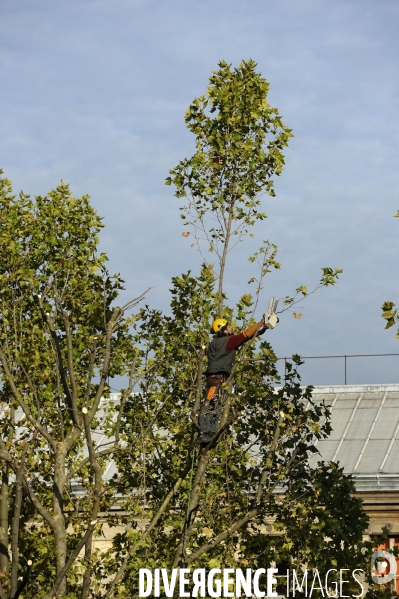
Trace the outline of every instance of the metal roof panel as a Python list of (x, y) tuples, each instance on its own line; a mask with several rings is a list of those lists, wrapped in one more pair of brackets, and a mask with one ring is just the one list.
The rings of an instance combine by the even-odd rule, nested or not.
[(340, 440), (349, 422), (351, 416), (353, 412), (353, 408), (338, 408), (336, 404), (332, 411), (331, 420), (332, 432), (329, 438), (332, 440)]
[(373, 473), (377, 473), (380, 466), (382, 462), (389, 445), (390, 440), (386, 439), (384, 440), (371, 440), (368, 442), (361, 459), (356, 470), (356, 473), (363, 474)]
[(328, 439), (319, 441), (317, 448), (319, 450), (320, 454), (317, 455), (316, 458), (312, 458), (313, 462), (317, 464), (317, 461), (323, 460), (330, 461), (333, 457), (338, 446), (338, 441), (334, 441), (330, 438)]
[(396, 439), (393, 444), (390, 450), (389, 455), (383, 467), (382, 472), (388, 474), (399, 474), (399, 440)]
[(344, 468), (345, 473), (352, 473), (353, 469), (360, 454), (364, 441), (362, 440), (344, 440), (339, 451), (337, 456), (336, 461), (338, 461), (340, 466)]
[(399, 400), (396, 408), (387, 407), (387, 401), (386, 401), (377, 420), (373, 431), (371, 435), (371, 439), (391, 439), (394, 432), (399, 421)]
[(361, 439), (365, 440), (369, 432), (378, 411), (378, 407), (374, 407), (370, 409), (364, 408), (362, 406), (362, 401), (357, 410), (346, 434), (346, 439)]

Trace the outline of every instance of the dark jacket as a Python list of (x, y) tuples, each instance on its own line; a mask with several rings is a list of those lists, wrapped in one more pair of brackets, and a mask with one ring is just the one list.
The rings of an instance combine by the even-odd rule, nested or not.
[(229, 339), (226, 335), (222, 337), (214, 337), (209, 345), (208, 354), (208, 366), (206, 374), (207, 375), (218, 373), (223, 373), (229, 375), (236, 360), (236, 349), (229, 351), (226, 350)]
[(237, 349), (256, 334), (263, 334), (267, 327), (261, 327), (261, 321), (243, 332), (236, 335), (216, 337), (212, 339), (208, 349), (208, 366), (205, 375), (208, 376), (217, 373), (222, 373), (229, 376), (236, 360)]

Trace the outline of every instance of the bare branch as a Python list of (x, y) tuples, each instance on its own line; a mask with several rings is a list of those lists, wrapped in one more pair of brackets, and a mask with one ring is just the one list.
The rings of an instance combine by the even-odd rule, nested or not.
[[(102, 470), (100, 465), (97, 460), (93, 445), (90, 428), (87, 416), (87, 408), (83, 408), (83, 416), (84, 426), (89, 454), (90, 463), (95, 475), (94, 488), (94, 499), (91, 514), (91, 521), (96, 521), (98, 514), (100, 504), (102, 476)], [(85, 599), (90, 591), (91, 575), (92, 536), (89, 536), (86, 541), (85, 546), (85, 552), (86, 568), (83, 579), (83, 585), (81, 599)]]
[(19, 584), (15, 594), (12, 599), (18, 599), (28, 582), (30, 577), (32, 568), (32, 564), (31, 560), (29, 560), (23, 577)]
[(152, 288), (153, 287), (149, 287), (147, 290), (137, 297), (131, 300), (119, 309), (123, 312), (133, 307), (144, 298), (144, 297)]
[(218, 289), (218, 314), (220, 319), (223, 315), (223, 285), (224, 273), (230, 238), (231, 228), (233, 220), (233, 213), (232, 209), (230, 209), (227, 223), (222, 256), (220, 260), (220, 267)]

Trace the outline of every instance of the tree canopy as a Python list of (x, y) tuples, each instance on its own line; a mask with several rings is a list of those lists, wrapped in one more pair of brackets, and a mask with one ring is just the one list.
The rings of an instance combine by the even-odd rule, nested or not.
[[(261, 194), (273, 196), (273, 176), (281, 174), (284, 163), (282, 151), (292, 135), (267, 100), (268, 84), (256, 70), (256, 63), (248, 60), (235, 69), (223, 62), (211, 77), (207, 93), (192, 102), (185, 119), (195, 138), (195, 154), (173, 168), (167, 181), (185, 201), (181, 214), (205, 259), (199, 273), (188, 272), (172, 278), (170, 313), (165, 314), (147, 304), (128, 315), (145, 294), (120, 307), (116, 303), (123, 281), (119, 275), (109, 275), (106, 256), (98, 252), (98, 234), (103, 224), (86, 196), (76, 199), (64, 183), (44, 197), (13, 196), (10, 181), (0, 180), (0, 346), (2, 403), (0, 454), (3, 475), (0, 502), (0, 598), (129, 598), (137, 595), (139, 568), (171, 567), (269, 567), (272, 562), (289, 562), (292, 568), (317, 566), (321, 573), (336, 567), (365, 567), (372, 547), (361, 539), (368, 520), (353, 493), (353, 484), (338, 465), (310, 459), (317, 453), (316, 441), (330, 435), (329, 409), (312, 401), (312, 388), (301, 386), (298, 355), (288, 363), (285, 379), (280, 379), (269, 338), (247, 342), (226, 384), (223, 412), (215, 439), (206, 446), (197, 444), (198, 410), (205, 394), (204, 377), (210, 326), (215, 315), (224, 315), (240, 330), (253, 322), (264, 278), (272, 268), (279, 268), (276, 244), (266, 241), (250, 259), (260, 269), (235, 307), (229, 304), (224, 288), (225, 264), (236, 241), (251, 233), (255, 221), (264, 219)], [(316, 289), (334, 284), (341, 270), (325, 267)], [(303, 284), (284, 300), (285, 310), (309, 293)], [(106, 552), (95, 549), (93, 541), (112, 531), (112, 545)], [(119, 396), (112, 395), (114, 377), (123, 377), (127, 381)], [(217, 259), (216, 266), (207, 260), (208, 249)]]

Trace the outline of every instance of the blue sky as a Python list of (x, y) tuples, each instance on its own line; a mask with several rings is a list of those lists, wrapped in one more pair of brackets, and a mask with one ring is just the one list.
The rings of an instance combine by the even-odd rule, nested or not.
[[(284, 296), (301, 284), (316, 285), (322, 265), (345, 269), (337, 287), (323, 290), (303, 303), (301, 321), (286, 314), (276, 330), (268, 334), (278, 355), (310, 355), (399, 352), (399, 344), (392, 331), (384, 332), (379, 308), (385, 299), (399, 300), (398, 265), (399, 223), (393, 217), (399, 207), (398, 140), (398, 47), (399, 5), (397, 0), (221, 0), (194, 2), (187, 0), (34, 0), (3, 0), (0, 4), (0, 166), (15, 185), (13, 189), (41, 195), (64, 179), (77, 196), (87, 192), (106, 223), (101, 246), (109, 255), (111, 271), (121, 271), (126, 281), (126, 297), (135, 296), (150, 285), (154, 288), (147, 300), (155, 307), (167, 309), (171, 277), (191, 268), (195, 272), (200, 260), (184, 238), (172, 189), (163, 185), (168, 169), (193, 152), (193, 141), (184, 124), (184, 112), (192, 99), (205, 91), (209, 75), (221, 59), (236, 65), (243, 59), (253, 58), (270, 84), (269, 102), (280, 109), (284, 121), (296, 134), (286, 154), (286, 169), (276, 183), (277, 198), (266, 198), (264, 208), (270, 218), (257, 228), (255, 244), (242, 245), (232, 257), (228, 271), (228, 291), (232, 300), (247, 291), (248, 269), (247, 256), (265, 237), (278, 244), (283, 270), (270, 275), (264, 293), (265, 305), (270, 295)], [(347, 382), (398, 382), (398, 358), (351, 360)], [(341, 361), (315, 361), (304, 366), (305, 381), (326, 384), (343, 382)]]

